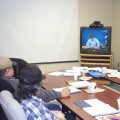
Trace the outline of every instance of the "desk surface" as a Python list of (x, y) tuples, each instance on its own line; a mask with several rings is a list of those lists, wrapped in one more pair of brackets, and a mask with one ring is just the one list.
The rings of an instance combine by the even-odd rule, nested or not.
[[(105, 89), (105, 91), (100, 93), (87, 93), (83, 90), (88, 88), (83, 88), (81, 93), (70, 94), (70, 96), (69, 97), (61, 98), (58, 99), (59, 102), (64, 105), (70, 110), (74, 112), (78, 117), (83, 119), (86, 120), (96, 120), (95, 118), (91, 116), (75, 104), (72, 102), (77, 101), (91, 99), (97, 98), (98, 99), (106, 103), (111, 105), (113, 107), (117, 109), (118, 109), (117, 99), (120, 95), (117, 93), (113, 91), (98, 84), (97, 83), (97, 87)], [(71, 80), (73, 80), (73, 77), (63, 77), (62, 75), (58, 76), (53, 76), (45, 74), (46, 75), (46, 79), (43, 80), (42, 85), (45, 89), (49, 90), (53, 90), (51, 89), (56, 88), (68, 86), (68, 83), (67, 85), (66, 81)]]
[(110, 77), (106, 76), (105, 78), (107, 78), (109, 80), (118, 84), (120, 84), (120, 79), (115, 77)]

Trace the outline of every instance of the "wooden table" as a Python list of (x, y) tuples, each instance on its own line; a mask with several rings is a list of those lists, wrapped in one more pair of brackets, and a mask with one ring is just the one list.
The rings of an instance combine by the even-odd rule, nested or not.
[(115, 77), (108, 77), (108, 74), (105, 78), (115, 83), (120, 84), (120, 79)]
[[(70, 96), (69, 97), (61, 98), (57, 99), (61, 104), (65, 106), (71, 111), (78, 117), (81, 119), (88, 120), (96, 120), (95, 118), (90, 115), (82, 109), (72, 102), (77, 101), (91, 99), (97, 98), (98, 99), (106, 103), (111, 105), (113, 107), (117, 109), (118, 109), (118, 107), (117, 100), (120, 95), (120, 94), (117, 93), (113, 91), (98, 84), (97, 83), (97, 87), (98, 87), (106, 90), (104, 92), (96, 93), (86, 93), (84, 90), (88, 88), (83, 88), (81, 93), (70, 94)], [(47, 89), (48, 90), (53, 90), (51, 89), (56, 88), (68, 86), (68, 83), (67, 85), (66, 81), (71, 80), (73, 80), (73, 77), (63, 77), (62, 75), (58, 76), (53, 76), (45, 74), (46, 77), (47, 78), (43, 80), (42, 84), (43, 88)], [(78, 78), (77, 80), (79, 80)]]

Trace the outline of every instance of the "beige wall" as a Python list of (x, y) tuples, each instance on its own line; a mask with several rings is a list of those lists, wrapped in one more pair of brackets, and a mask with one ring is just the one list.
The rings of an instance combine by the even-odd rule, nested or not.
[[(116, 7), (116, 9), (112, 9), (112, 2), (114, 3), (113, 6), (114, 8), (116, 5), (118, 1), (120, 4), (119, 0), (112, 0), (114, 1), (110, 0), (78, 0), (78, 26), (79, 24), (78, 28), (79, 32), (77, 33), (80, 33), (80, 27), (83, 26), (88, 26), (95, 21), (99, 21), (103, 24), (105, 25), (103, 26), (112, 26), (112, 10), (114, 10), (113, 14), (116, 13), (117, 9)], [(38, 65), (44, 74), (45, 73), (50, 72), (56, 70), (65, 69), (69, 69), (74, 66), (79, 66), (79, 63), (77, 62), (73, 62), (75, 63), (65, 63), (49, 64), (45, 64), (41, 65), (43, 64)], [(112, 51), (114, 52), (118, 51), (116, 50), (118, 49), (114, 50), (115, 45), (113, 43), (112, 47)], [(80, 41), (80, 34), (78, 34), (79, 37), (78, 41)], [(119, 14), (120, 10), (119, 11), (115, 17)], [(120, 5), (117, 5), (118, 9)], [(80, 51), (79, 49), (78, 51)], [(120, 17), (119, 18), (120, 20)]]
[[(120, 70), (120, 0), (113, 0), (112, 13), (112, 49), (114, 56), (114, 68), (119, 68)], [(119, 67), (118, 65), (119, 62)]]

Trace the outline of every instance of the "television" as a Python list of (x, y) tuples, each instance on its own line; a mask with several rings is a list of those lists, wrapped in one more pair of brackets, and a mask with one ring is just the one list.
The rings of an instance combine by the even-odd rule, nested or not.
[(111, 54), (111, 27), (80, 27), (80, 53), (85, 54), (96, 54), (107, 55)]

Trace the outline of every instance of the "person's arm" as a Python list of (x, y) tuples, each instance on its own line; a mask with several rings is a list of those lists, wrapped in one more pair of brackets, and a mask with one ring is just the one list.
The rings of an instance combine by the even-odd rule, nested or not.
[(61, 92), (52, 91), (46, 90), (41, 87), (40, 88), (40, 93), (38, 95), (39, 99), (40, 98), (45, 102), (53, 101), (54, 100), (62, 97), (66, 97), (70, 95), (70, 89), (68, 88), (63, 89)]
[(62, 96), (61, 92), (52, 91), (46, 90), (41, 87), (40, 88), (40, 93), (38, 95), (39, 99), (40, 98), (45, 102), (49, 102), (62, 97)]
[(90, 44), (90, 40), (88, 40), (86, 44), (87, 48), (88, 47), (92, 46)]

